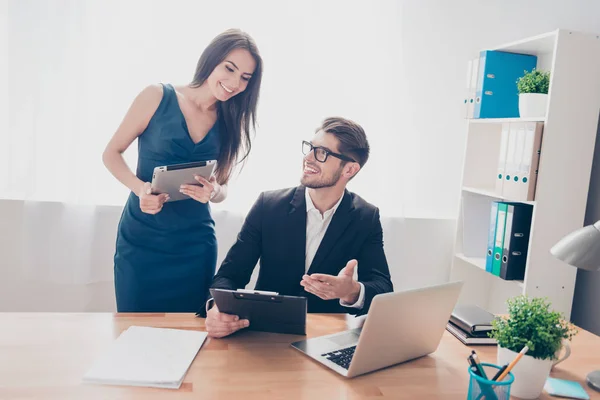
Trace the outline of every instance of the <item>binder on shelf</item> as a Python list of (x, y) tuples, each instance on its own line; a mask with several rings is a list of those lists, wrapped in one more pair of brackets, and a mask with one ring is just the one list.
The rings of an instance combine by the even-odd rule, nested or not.
[(476, 58), (468, 62), (467, 81), (467, 90), (465, 102), (465, 118), (473, 118), (475, 105), (475, 101), (477, 85), (479, 65), (479, 57)]
[(501, 139), (495, 189), (496, 195), (512, 201), (533, 201), (535, 197), (535, 191), (541, 150), (544, 122), (512, 122), (502, 124)]
[(488, 243), (486, 257), (486, 271), (491, 273), (493, 270), (493, 264), (495, 245), (495, 238), (496, 224), (498, 212), (498, 201), (493, 201), (491, 205), (491, 209), (489, 222)]
[(523, 152), (526, 133), (526, 124), (520, 123), (510, 123), (509, 134), (509, 142), (507, 148), (507, 154), (506, 171), (503, 189), (502, 197), (512, 200), (523, 200), (518, 197), (519, 187), (519, 183), (521, 178), (520, 167), (523, 157)]
[(471, 93), (471, 77), (473, 70), (473, 60), (468, 60), (467, 65), (466, 83), (466, 87), (464, 97), (464, 101), (463, 114), (464, 118), (469, 118), (469, 103), (472, 98)]
[(506, 280), (524, 280), (529, 240), (532, 218), (533, 206), (527, 204), (517, 203), (508, 203), (507, 207), (506, 216), (505, 232), (503, 244), (503, 253), (499, 277)]
[(521, 160), (519, 167), (518, 182), (515, 183), (513, 196), (510, 198), (519, 201), (533, 201), (535, 198), (535, 192), (537, 180), (538, 169), (541, 151), (543, 131), (543, 123), (539, 122), (524, 123), (523, 137), (523, 150)]
[(508, 203), (500, 202), (498, 204), (497, 220), (496, 224), (494, 246), (494, 258), (492, 262), (492, 274), (498, 276), (500, 275), (503, 250), (504, 234), (505, 230), (506, 216)]
[(475, 103), (473, 118), (504, 118), (519, 117), (518, 104), (518, 92), (516, 83), (517, 79), (525, 74), (525, 70), (530, 71), (537, 66), (537, 57), (532, 55), (486, 50), (480, 52)]
[(503, 123), (502, 126), (501, 136), (500, 151), (498, 161), (497, 173), (496, 180), (495, 191), (498, 196), (503, 196), (503, 190), (505, 175), (506, 164), (507, 150), (509, 134), (510, 124), (508, 123)]
[(504, 178), (502, 188), (502, 197), (512, 199), (512, 197), (516, 191), (513, 182), (514, 177), (518, 170), (520, 160), (517, 160), (517, 150), (519, 138), (519, 124), (515, 123), (510, 123), (508, 129), (508, 134)]

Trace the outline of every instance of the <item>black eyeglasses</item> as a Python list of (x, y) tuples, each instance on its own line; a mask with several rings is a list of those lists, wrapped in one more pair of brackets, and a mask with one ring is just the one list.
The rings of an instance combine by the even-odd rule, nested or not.
[(313, 146), (310, 142), (302, 141), (302, 151), (304, 155), (308, 155), (312, 151), (314, 152), (314, 156), (316, 160), (322, 163), (326, 162), (329, 155), (333, 156), (339, 159), (350, 162), (357, 162), (351, 158), (341, 154), (335, 153), (323, 147)]

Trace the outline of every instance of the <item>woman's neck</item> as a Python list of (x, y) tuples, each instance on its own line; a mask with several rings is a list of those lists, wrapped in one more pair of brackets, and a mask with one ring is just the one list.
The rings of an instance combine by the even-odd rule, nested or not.
[(193, 103), (196, 107), (203, 111), (213, 111), (216, 109), (216, 105), (218, 101), (216, 97), (215, 98), (208, 86), (208, 83), (205, 81), (201, 86), (197, 87), (191, 87), (187, 86), (185, 95), (187, 99)]

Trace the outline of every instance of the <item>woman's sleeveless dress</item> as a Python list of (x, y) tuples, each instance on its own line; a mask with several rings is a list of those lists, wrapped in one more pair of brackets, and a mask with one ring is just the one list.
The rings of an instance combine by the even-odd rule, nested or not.
[[(119, 223), (114, 260), (115, 286), (118, 312), (196, 312), (204, 306), (208, 289), (214, 275), (217, 256), (217, 242), (209, 204), (204, 204), (192, 199), (165, 203), (161, 211), (154, 215), (141, 212), (137, 195), (130, 193)], [(158, 166), (217, 159), (220, 151), (219, 119), (200, 143), (194, 143), (190, 135), (174, 89), (171, 85), (163, 85), (163, 98), (145, 130), (138, 138), (138, 154), (137, 177), (145, 182), (151, 182), (154, 168)]]

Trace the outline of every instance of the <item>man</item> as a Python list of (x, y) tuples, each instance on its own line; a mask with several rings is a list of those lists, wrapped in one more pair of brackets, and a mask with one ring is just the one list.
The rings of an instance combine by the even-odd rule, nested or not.
[[(344, 118), (327, 118), (317, 132), (311, 142), (303, 142), (304, 159), (301, 186), (262, 193), (248, 214), (236, 242), (230, 250), (213, 280), (212, 288), (235, 290), (246, 286), (260, 257), (260, 267), (256, 290), (273, 291), (283, 295), (303, 296), (307, 298), (308, 312), (366, 314), (375, 295), (394, 290), (383, 248), (382, 230), (378, 209), (358, 196), (346, 190), (346, 185), (366, 163), (369, 155), (369, 146), (364, 130), (357, 124)], [(209, 336), (222, 337), (248, 326), (252, 322), (219, 312), (209, 299), (206, 325)], [(358, 272), (358, 281), (353, 277)]]

